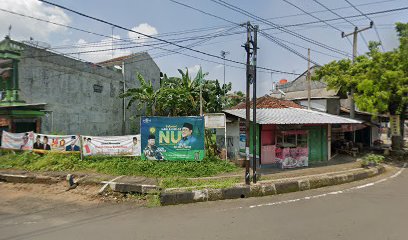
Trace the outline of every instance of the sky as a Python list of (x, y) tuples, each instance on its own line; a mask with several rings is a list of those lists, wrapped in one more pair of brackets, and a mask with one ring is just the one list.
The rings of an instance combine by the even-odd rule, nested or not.
[[(299, 26), (288, 26), (283, 29), (290, 29), (293, 34), (286, 33), (280, 29), (272, 29), (271, 24), (288, 25), (357, 15), (362, 15), (345, 0), (256, 0), (250, 1), (238, 0), (234, 1), (228, 0), (224, 1), (267, 21), (262, 22), (209, 0), (152, 0), (146, 1), (118, 0), (114, 1), (102, 0), (48, 0), (51, 2), (134, 31), (120, 29), (35, 0), (0, 0), (0, 37), (8, 35), (11, 24), (10, 34), (12, 39), (20, 41), (27, 41), (31, 39), (32, 44), (48, 48), (53, 51), (70, 54), (70, 56), (91, 62), (98, 62), (146, 50), (153, 58), (163, 73), (169, 76), (179, 76), (177, 69), (188, 70), (194, 77), (201, 65), (204, 72), (209, 72), (207, 79), (217, 79), (222, 83), (224, 79), (224, 64), (223, 59), (211, 57), (202, 53), (221, 57), (221, 51), (227, 52), (225, 64), (225, 82), (231, 82), (233, 91), (245, 91), (245, 66), (228, 60), (244, 63), (246, 59), (246, 52), (242, 46), (246, 40), (246, 29), (237, 25), (249, 21), (254, 25), (259, 25), (259, 30), (279, 39), (302, 55), (307, 56), (307, 48), (311, 48), (311, 60), (321, 65), (351, 56), (352, 50), (351, 42), (341, 36), (342, 30), (346, 33), (352, 32), (356, 25), (359, 29), (369, 26), (369, 20), (364, 16), (342, 19)], [(257, 74), (257, 95), (261, 96), (270, 92), (273, 83), (282, 79), (293, 80), (300, 74), (307, 70), (307, 61), (273, 42), (258, 33), (258, 55), (257, 66), (285, 72), (281, 73), (258, 69)], [(381, 40), (385, 51), (390, 51), (398, 46), (398, 40), (394, 26), (395, 22), (408, 22), (408, 10), (368, 15), (374, 22), (379, 35), (379, 39), (374, 28), (364, 31), (358, 38), (358, 54), (364, 54), (368, 49), (365, 42)], [(408, 7), (408, 0), (347, 0), (364, 13), (371, 13), (397, 8)], [(195, 52), (139, 35), (135, 31), (183, 46), (188, 46), (201, 52)], [(306, 37), (344, 53), (323, 48), (301, 39)], [(84, 30), (79, 31), (68, 27)], [(303, 12), (311, 13), (313, 17)], [(43, 20), (55, 23), (48, 23)]]

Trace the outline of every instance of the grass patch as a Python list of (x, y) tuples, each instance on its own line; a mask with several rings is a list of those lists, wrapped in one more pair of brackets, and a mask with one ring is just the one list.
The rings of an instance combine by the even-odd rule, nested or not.
[(231, 178), (209, 179), (197, 179), (191, 180), (193, 179), (179, 178), (168, 178), (162, 179), (159, 183), (160, 187), (163, 188), (185, 188), (183, 187), (190, 188), (198, 189), (209, 188), (228, 188), (233, 186), (243, 181), (243, 177), (235, 177)]
[(100, 156), (88, 157), (81, 161), (79, 154), (72, 154), (48, 153), (41, 155), (29, 152), (1, 152), (0, 159), (0, 169), (16, 169), (32, 171), (89, 171), (112, 175), (142, 176), (160, 178), (169, 178), (183, 177), (185, 178), (214, 176), (223, 173), (236, 171), (238, 168), (231, 163), (221, 160), (216, 157), (206, 157), (202, 162), (182, 161), (177, 162), (165, 161), (161, 162), (146, 160), (141, 160), (140, 157), (126, 157)]

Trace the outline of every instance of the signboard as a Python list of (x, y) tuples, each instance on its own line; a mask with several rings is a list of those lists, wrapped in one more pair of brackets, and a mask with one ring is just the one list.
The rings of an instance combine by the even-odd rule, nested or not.
[(142, 159), (157, 160), (168, 160), (172, 161), (183, 160), (202, 160), (205, 154), (204, 143), (204, 117), (141, 117), (141, 155)]
[(75, 135), (56, 135), (38, 134), (34, 134), (34, 141), (32, 147), (32, 149), (36, 150), (40, 150), (58, 152), (79, 152), (80, 150), (80, 145), (79, 136)]
[(399, 136), (401, 135), (400, 130), (400, 119), (399, 115), (390, 115), (390, 124), (391, 136)]
[(140, 135), (129, 135), (125, 136), (81, 136), (83, 139), (83, 156), (100, 155), (112, 155), (135, 156), (140, 156)]
[(204, 118), (205, 120), (205, 128), (225, 128), (226, 122), (226, 118), (225, 114), (221, 113), (217, 113), (219, 114), (205, 114)]
[(3, 148), (11, 149), (26, 150), (32, 150), (33, 146), (34, 138), (34, 133), (32, 132), (18, 133), (10, 133), (6, 131), (3, 131), (2, 135), (2, 139), (1, 146)]
[(242, 121), (240, 121), (239, 124), (239, 150), (241, 153), (245, 153), (246, 151), (246, 123)]

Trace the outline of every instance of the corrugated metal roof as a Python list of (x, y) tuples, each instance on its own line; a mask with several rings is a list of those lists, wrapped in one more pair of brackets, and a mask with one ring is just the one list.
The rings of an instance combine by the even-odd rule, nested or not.
[[(257, 123), (262, 124), (352, 124), (363, 123), (360, 121), (347, 118), (320, 112), (310, 110), (294, 108), (283, 108), (279, 109), (257, 109)], [(234, 110), (223, 110), (227, 113), (241, 118), (246, 119), (246, 109), (236, 109)], [(252, 109), (250, 110), (251, 115), (250, 119), (252, 122)]]

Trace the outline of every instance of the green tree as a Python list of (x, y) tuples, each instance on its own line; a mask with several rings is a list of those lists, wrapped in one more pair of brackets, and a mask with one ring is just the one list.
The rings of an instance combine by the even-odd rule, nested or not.
[(161, 89), (155, 90), (151, 80), (146, 81), (141, 74), (137, 73), (137, 78), (141, 86), (137, 88), (131, 88), (126, 91), (126, 93), (120, 95), (120, 97), (129, 98), (129, 100), (127, 108), (130, 108), (134, 104), (136, 104), (137, 110), (141, 111), (144, 107), (146, 110), (146, 116), (151, 116), (156, 114), (155, 110), (155, 106), (157, 101), (157, 97)]
[[(355, 89), (355, 100), (357, 107), (361, 110), (369, 112), (375, 115), (388, 113), (392, 115), (399, 114), (402, 126), (405, 119), (405, 114), (408, 103), (408, 24), (398, 23), (396, 28), (399, 36), (400, 44), (399, 48), (388, 52), (380, 52), (378, 48), (379, 44), (375, 42), (370, 42), (369, 46), (370, 48), (367, 54), (357, 57), (354, 63), (349, 59), (345, 59), (331, 62), (316, 70), (316, 75), (314, 80), (319, 80), (321, 79), (327, 83), (329, 89), (339, 89), (342, 94), (351, 89)], [(393, 146), (400, 147), (402, 143), (403, 127), (401, 127), (401, 136), (397, 139), (393, 139)]]
[(235, 106), (244, 101), (245, 101), (245, 94), (241, 91), (236, 91), (234, 92), (229, 94), (228, 93), (226, 97), (227, 99), (227, 103), (225, 107), (227, 109)]

